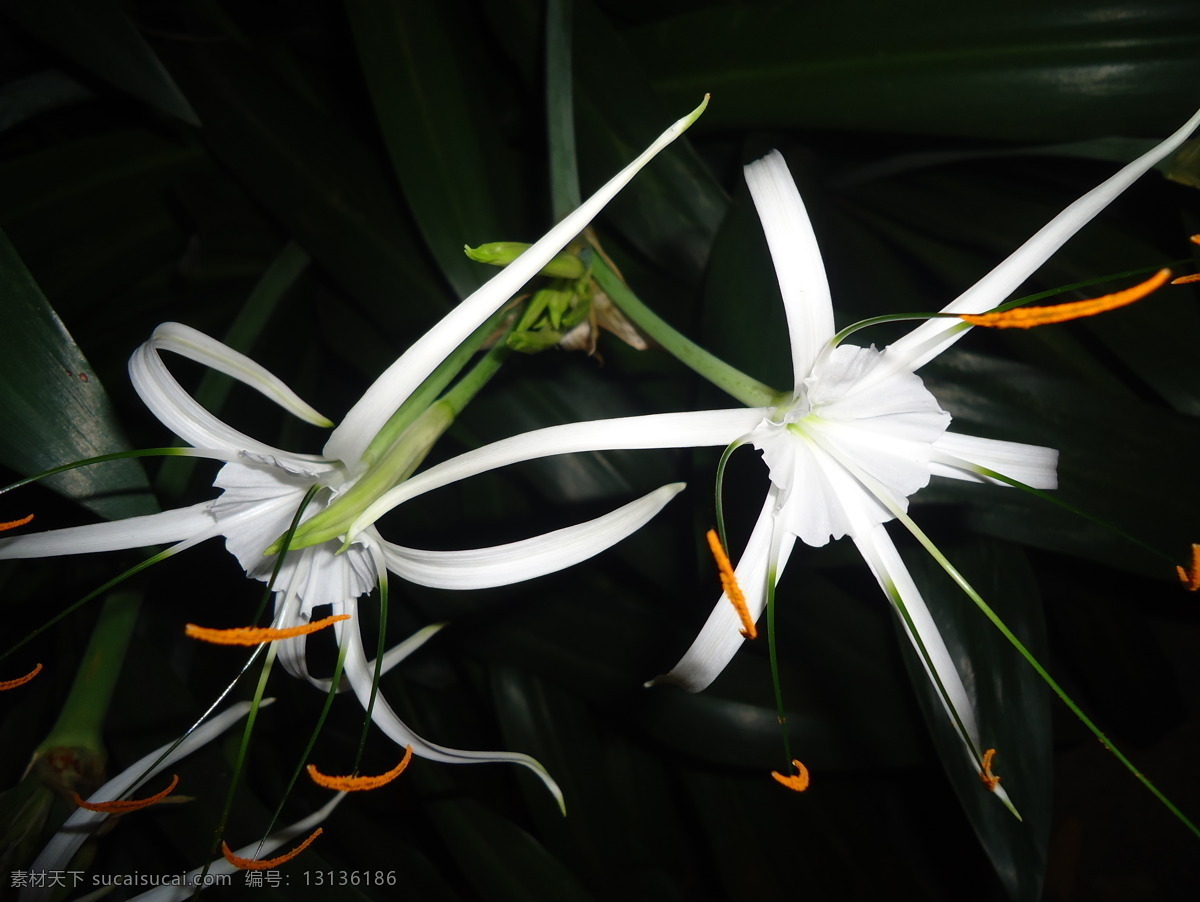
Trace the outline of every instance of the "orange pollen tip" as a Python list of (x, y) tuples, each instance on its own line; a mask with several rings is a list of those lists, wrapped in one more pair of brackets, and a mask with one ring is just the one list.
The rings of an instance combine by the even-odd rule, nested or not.
[(1145, 297), (1166, 283), (1171, 277), (1170, 269), (1163, 269), (1141, 284), (1114, 293), (1091, 299), (1049, 306), (1025, 307), (980, 314), (959, 314), (960, 318), (972, 325), (995, 328), (1029, 328), (1068, 321), (1098, 314), (1130, 304)]
[(723, 591), (733, 605), (742, 623), (741, 635), (748, 639), (756, 639), (757, 629), (737, 580), (734, 569), (725, 551), (715, 530), (710, 529), (705, 535), (717, 565)]
[(341, 614), (293, 627), (283, 628), (273, 628), (245, 627), (226, 629), (204, 628), (191, 623), (186, 625), (186, 633), (189, 637), (216, 644), (249, 646), (307, 635), (318, 631), (330, 626), (336, 622), (349, 619), (350, 615)]
[(321, 773), (315, 765), (309, 764), (307, 770), (312, 780), (322, 787), (339, 791), (356, 791), (377, 789), (389, 783), (395, 779), (406, 769), (410, 762), (413, 754), (412, 746), (408, 745), (404, 756), (397, 766), (385, 773), (375, 776), (332, 776)]
[(0, 531), (9, 530), (23, 526), (29, 523), (34, 519), (34, 515), (31, 514), (26, 517), (11, 521), (0, 522)]
[(225, 859), (236, 868), (243, 870), (266, 870), (273, 869), (297, 856), (303, 851), (319, 836), (323, 833), (323, 828), (318, 827), (306, 839), (293, 849), (283, 855), (269, 859), (256, 859), (244, 858), (233, 853), (226, 842), (222, 842), (222, 853)]
[(169, 785), (161, 791), (149, 797), (138, 800), (118, 800), (92, 803), (85, 800), (77, 793), (73, 793), (73, 800), (78, 807), (91, 811), (112, 814), (124, 814), (151, 806), (165, 799), (177, 785), (179, 781), (178, 775), (174, 775)]
[(1189, 240), (1195, 244), (1200, 245), (1200, 234), (1195, 234), (1190, 236)]
[(992, 748), (984, 752), (980, 774), (981, 781), (988, 790), (994, 792), (1001, 781), (1000, 777), (993, 774), (991, 768), (993, 760), (996, 754), (996, 749)]
[(1171, 284), (1175, 285), (1186, 284), (1200, 281), (1200, 273), (1196, 273), (1179, 277), (1172, 280)]
[(1195, 592), (1200, 590), (1200, 544), (1193, 543), (1190, 567), (1186, 569), (1182, 566), (1177, 566), (1176, 571), (1182, 585), (1189, 591)]
[(10, 690), (16, 688), (29, 682), (37, 676), (43, 668), (42, 664), (38, 663), (33, 670), (23, 676), (13, 679), (5, 681), (0, 681), (0, 691)]
[(792, 764), (798, 771), (793, 775), (784, 775), (772, 770), (771, 775), (775, 781), (789, 789), (798, 792), (803, 792), (808, 788), (810, 780), (808, 769), (798, 760), (793, 758)]

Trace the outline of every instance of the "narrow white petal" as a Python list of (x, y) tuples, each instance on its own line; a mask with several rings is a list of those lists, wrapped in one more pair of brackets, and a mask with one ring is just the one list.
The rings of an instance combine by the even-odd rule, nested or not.
[(13, 536), (0, 540), (0, 559), (46, 557), (112, 551), (166, 544), (192, 538), (212, 529), (216, 522), (210, 511), (210, 502), (203, 502), (193, 506), (115, 521)]
[[(969, 767), (976, 773), (981, 772), (983, 748), (974, 711), (974, 704), (934, 619), (884, 526), (879, 524), (860, 533), (853, 539), (897, 614), (905, 632), (917, 653), (927, 677), (935, 689), (944, 710), (962, 743)], [(1007, 807), (1016, 812), (1004, 788), (998, 785), (993, 791)]]
[(561, 570), (592, 557), (630, 535), (651, 519), (684, 487), (684, 483), (675, 483), (661, 488), (608, 514), (584, 523), (550, 532), (533, 538), (498, 546), (460, 551), (430, 551), (408, 548), (384, 542), (381, 546), (388, 568), (406, 580), (430, 587), (457, 590), (478, 589), (517, 583)]
[(854, 540), (869, 568), (896, 611), (906, 634), (916, 650), (928, 677), (933, 685), (940, 686), (939, 695), (946, 712), (962, 738), (973, 766), (978, 768), (980, 751), (978, 729), (971, 700), (934, 619), (910, 574), (883, 525), (867, 525)]
[[(727, 595), (722, 594), (703, 627), (685, 654), (669, 672), (652, 680), (648, 685), (662, 683), (674, 684), (692, 692), (698, 692), (708, 687), (724, 669), (745, 641), (740, 632), (742, 625), (740, 618)], [(772, 537), (779, 491), (772, 486), (735, 571), (736, 576), (753, 620), (757, 621), (766, 605), (766, 585), (771, 563)], [(778, 561), (774, 569), (778, 577), (783, 571), (795, 542), (794, 535), (782, 532), (776, 537), (779, 543)]]
[(385, 371), (354, 406), (330, 438), (324, 450), (327, 456), (349, 462), (357, 461), (371, 440), (391, 415), (449, 354), (569, 243), (650, 160), (686, 130), (704, 108), (699, 109), (676, 122), (645, 151), (513, 262), (459, 304)]
[[(92, 793), (87, 800), (94, 803), (116, 800), (136, 790), (149, 780), (216, 738), (244, 717), (251, 710), (251, 702), (242, 702), (213, 717), (190, 734), (160, 762), (154, 763), (172, 747), (169, 743), (143, 757)], [(110, 815), (81, 808), (72, 813), (31, 865), (30, 871), (64, 871), (83, 842), (92, 835)], [(53, 887), (33, 887), (22, 890), (20, 902), (37, 902), (50, 898)], [(266, 706), (272, 700), (264, 700), (260, 707)]]
[(746, 166), (744, 170), (746, 180), (763, 228), (776, 272), (787, 317), (796, 388), (808, 374), (819, 352), (835, 332), (831, 296), (820, 251), (806, 210), (783, 156), (774, 149), (766, 156)]
[(987, 468), (1037, 489), (1056, 489), (1058, 484), (1057, 474), (1058, 450), (1046, 447), (984, 438), (947, 432), (933, 444), (931, 466), (932, 474), (968, 481), (1006, 485), (1006, 483), (978, 473), (977, 467)]
[(768, 412), (761, 408), (739, 408), (726, 410), (675, 413), (582, 422), (544, 428), (499, 441), (448, 460), (416, 475), (385, 494), (364, 511), (349, 529), (352, 538), (388, 511), (411, 498), (440, 487), (502, 466), (559, 454), (620, 449), (628, 450), (728, 445), (753, 429)]
[[(990, 310), (1006, 299), (1068, 240), (1143, 174), (1178, 148), (1200, 124), (1200, 110), (1173, 135), (1067, 207), (981, 280), (944, 308), (945, 313), (981, 313)], [(965, 333), (962, 322), (954, 318), (927, 321), (887, 349), (897, 366), (914, 370), (941, 353)]]
[[(318, 456), (296, 455), (250, 438), (222, 421), (204, 408), (182, 388), (166, 366), (159, 353), (160, 348), (181, 350), (174, 337), (178, 330), (187, 329), (177, 324), (164, 324), (157, 329), (150, 339), (138, 348), (130, 358), (128, 368), (132, 384), (141, 399), (156, 417), (171, 431), (196, 447), (224, 449), (233, 452), (248, 451), (283, 459), (295, 459), (299, 461), (321, 461)], [(198, 359), (199, 352), (189, 344), (186, 355)]]
[[(236, 856), (244, 858), (267, 858), (280, 847), (292, 841), (304, 838), (328, 817), (348, 793), (340, 792), (321, 808), (307, 817), (290, 825), (262, 840), (257, 840), (233, 851)], [(132, 898), (131, 902), (182, 902), (193, 897), (196, 892), (196, 882), (202, 873), (212, 876), (236, 874), (240, 871), (222, 856), (205, 867), (195, 868), (187, 874), (187, 879), (178, 886), (161, 886)], [(232, 886), (239, 887), (236, 878)]]
[(168, 322), (156, 328), (150, 340), (160, 350), (168, 350), (223, 373), (252, 388), (295, 416), (317, 426), (332, 427), (333, 423), (304, 401), (278, 377), (250, 358), (205, 334), (186, 325)]
[[(518, 753), (495, 751), (457, 750), (432, 743), (415, 734), (396, 714), (380, 691), (375, 697), (372, 712), (372, 721), (400, 747), (412, 746), (414, 754), (431, 760), (455, 764), (510, 763), (522, 765), (533, 771), (545, 784), (562, 809), (564, 804), (561, 790), (543, 766), (530, 756)], [(357, 600), (352, 600), (345, 605), (343, 612), (351, 615), (351, 620), (338, 622), (334, 626), (339, 644), (346, 649), (345, 672), (352, 688), (365, 710), (369, 703), (374, 674), (363, 648), (357, 617)]]

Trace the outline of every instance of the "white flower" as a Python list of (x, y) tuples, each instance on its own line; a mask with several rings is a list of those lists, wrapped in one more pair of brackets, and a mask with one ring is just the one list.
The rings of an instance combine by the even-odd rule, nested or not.
[[(159, 354), (165, 349), (223, 372), (252, 387), (301, 419), (323, 426), (333, 426), (263, 366), (188, 326), (165, 323), (133, 355), (128, 366), (135, 390), (157, 419), (191, 445), (186, 454), (226, 461), (214, 483), (222, 491), (218, 498), (188, 507), (125, 520), (0, 539), (0, 560), (119, 550), (173, 542), (172, 554), (219, 535), (251, 578), (270, 580), (279, 556), (263, 554), (287, 531), (299, 510), (306, 522), (357, 488), (367, 499), (404, 478), (450, 421), (452, 415), (435, 402), (390, 449), (368, 449), (393, 414), (443, 360), (557, 254), (647, 162), (685, 130), (704, 108), (704, 104), (661, 135), (649, 148), (510, 265), (457, 306), (382, 374), (332, 433), (321, 455), (299, 454), (275, 448), (239, 432), (204, 409), (174, 379)], [(422, 551), (386, 542), (373, 527), (359, 532), (344, 549), (333, 539), (288, 552), (274, 580), (275, 627), (286, 628), (308, 622), (316, 606), (331, 605), (334, 613), (351, 615), (336, 625), (338, 642), (346, 649), (345, 673), (365, 708), (373, 691), (373, 668), (366, 658), (355, 615), (359, 596), (370, 592), (389, 570), (406, 580), (437, 588), (470, 589), (510, 584), (560, 570), (599, 553), (649, 521), (682, 486), (664, 487), (595, 520), (511, 544), (466, 551)], [(562, 804), (559, 788), (535, 759), (519, 754), (454, 750), (416, 736), (378, 694), (371, 709), (374, 722), (400, 746), (412, 746), (416, 755), (451, 763), (511, 761), (534, 769)], [(280, 655), (290, 673), (308, 678), (302, 638), (284, 640)]]
[[(981, 739), (968, 694), (933, 619), (883, 524), (907, 510), (907, 499), (935, 475), (976, 482), (993, 482), (990, 471), (1041, 489), (1056, 487), (1056, 450), (948, 432), (950, 418), (914, 371), (949, 347), (972, 327), (957, 318), (930, 319), (883, 351), (836, 343), (832, 304), (820, 253), (803, 203), (782, 157), (776, 151), (746, 167), (746, 178), (769, 245), (787, 315), (794, 376), (793, 389), (772, 406), (656, 415), (552, 427), (492, 445), (432, 468), (384, 495), (351, 527), (351, 535), (406, 498), (480, 470), (547, 455), (584, 451), (726, 445), (748, 442), (762, 451), (772, 484), (736, 571), (753, 619), (757, 619), (798, 538), (814, 547), (848, 534), (896, 610), (960, 736), (973, 770), (985, 771)], [(944, 309), (948, 313), (981, 313), (1001, 303), (1064, 243), (1136, 179), (1181, 144), (1200, 121), (1199, 112), (1173, 136), (1070, 205), (990, 273)], [(723, 595), (688, 652), (662, 680), (699, 692), (715, 680), (744, 641), (737, 612)]]

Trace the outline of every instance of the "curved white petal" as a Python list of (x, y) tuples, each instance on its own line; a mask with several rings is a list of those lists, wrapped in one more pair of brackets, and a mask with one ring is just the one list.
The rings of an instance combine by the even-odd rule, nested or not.
[[(708, 687), (724, 669), (745, 641), (740, 632), (743, 623), (726, 594), (722, 594), (703, 627), (685, 654), (669, 672), (654, 679), (646, 685), (665, 683), (677, 685), (691, 692), (698, 692)], [(779, 490), (772, 486), (735, 571), (739, 586), (742, 590), (752, 618), (756, 622), (765, 607), (767, 578), (771, 568), (771, 551), (775, 514), (779, 499)], [(777, 538), (779, 542), (778, 562), (774, 568), (778, 578), (782, 573), (794, 545), (795, 536), (782, 532)]]
[(907, 371), (888, 371), (886, 380), (874, 378), (878, 372), (888, 367), (886, 355), (874, 348), (843, 344), (823, 355), (813, 372), (804, 382), (804, 397), (812, 414), (824, 420), (853, 425), (859, 429), (900, 438), (929, 442), (944, 433), (950, 421), (950, 415), (944, 411), (919, 376)]
[(990, 439), (947, 432), (932, 445), (931, 468), (933, 474), (967, 481), (1005, 485), (1008, 484), (979, 473), (977, 467), (983, 467), (1038, 489), (1056, 489), (1058, 484), (1057, 473), (1059, 451), (1048, 447)]
[(213, 528), (216, 522), (210, 511), (210, 502), (203, 502), (192, 506), (115, 521), (13, 536), (0, 540), (0, 559), (33, 558), (112, 551), (166, 544), (196, 537)]
[[(328, 817), (347, 794), (341, 791), (325, 805), (309, 816), (288, 826), (264, 839), (257, 840), (234, 851), (235, 855), (244, 858), (265, 858), (286, 843), (305, 837)], [(193, 897), (197, 891), (196, 883), (202, 873), (210, 876), (231, 875), (240, 872), (222, 856), (206, 866), (193, 869), (179, 885), (165, 885), (135, 896), (130, 902), (182, 902)], [(212, 884), (217, 888), (221, 884)]]
[[(243, 718), (251, 708), (251, 702), (240, 702), (212, 718), (185, 737), (174, 750), (167, 754), (172, 744), (165, 745), (143, 757), (99, 788), (87, 800), (94, 803), (116, 800), (129, 793), (135, 791), (147, 781), (217, 737)], [(30, 871), (64, 871), (81, 845), (98, 830), (109, 815), (80, 808), (71, 814), (31, 865)], [(53, 887), (32, 887), (22, 890), (20, 902), (40, 902), (51, 897)], [(260, 708), (271, 703), (270, 699), (262, 701)], [(162, 762), (157, 760), (165, 754)]]
[(506, 465), (564, 453), (622, 449), (626, 450), (729, 445), (755, 427), (768, 412), (762, 408), (741, 408), (725, 410), (673, 413), (582, 422), (544, 428), (499, 441), (448, 460), (410, 478), (382, 496), (364, 511), (348, 531), (352, 538), (388, 511), (407, 500), (442, 486)]
[(821, 254), (806, 210), (783, 156), (773, 149), (769, 154), (745, 167), (744, 174), (768, 243), (787, 317), (796, 387), (807, 376), (821, 349), (835, 333), (831, 296)]
[[(159, 354), (160, 349), (177, 351), (185, 356), (213, 365), (218, 362), (232, 370), (227, 360), (218, 361), (212, 354), (206, 355), (195, 335), (217, 345), (221, 343), (179, 324), (167, 323), (158, 327), (149, 340), (141, 345), (130, 358), (128, 368), (131, 381), (138, 395), (155, 416), (171, 431), (196, 447), (226, 449), (233, 452), (249, 451), (282, 459), (294, 459), (298, 461), (320, 461), (319, 456), (297, 455), (255, 440), (226, 424), (208, 411), (186, 392), (169, 371)], [(234, 376), (248, 375), (250, 367), (257, 368), (289, 392), (284, 385), (256, 364), (243, 357), (247, 364), (244, 373), (233, 372)], [(181, 333), (191, 339), (187, 344), (180, 342)], [(260, 384), (250, 383), (261, 390)], [(226, 349), (230, 355), (237, 353)], [(296, 398), (300, 405), (307, 406)]]
[(382, 374), (354, 406), (331, 436), (325, 447), (326, 456), (349, 462), (357, 461), (373, 437), (392, 414), (447, 356), (567, 245), (654, 156), (678, 137), (702, 113), (703, 105), (675, 123), (646, 150), (514, 261), (464, 300), (416, 342)]
[[(374, 723), (399, 746), (404, 747), (411, 745), (415, 754), (428, 759), (451, 764), (508, 763), (523, 765), (533, 771), (545, 784), (562, 809), (564, 804), (561, 790), (543, 766), (532, 757), (520, 753), (459, 750), (441, 746), (426, 740), (414, 733), (396, 714), (380, 691), (375, 695), (371, 716)], [(349, 621), (340, 621), (334, 625), (339, 645), (346, 649), (345, 673), (352, 688), (365, 710), (370, 702), (371, 691), (374, 674), (365, 654), (357, 619), (357, 600), (352, 600), (345, 605), (343, 612), (352, 615)]]
[(149, 340), (160, 350), (168, 350), (223, 373), (254, 389), (298, 418), (317, 426), (331, 428), (334, 424), (301, 398), (278, 377), (253, 360), (219, 341), (195, 329), (179, 323), (167, 322), (157, 327)]
[(382, 542), (381, 547), (388, 569), (411, 582), (436, 588), (459, 590), (478, 589), (517, 583), (561, 570), (592, 557), (630, 535), (651, 519), (685, 486), (682, 482), (663, 487), (596, 519), (532, 538), (499, 546), (461, 551), (426, 551)]
[[(1160, 161), (1176, 150), (1200, 124), (1200, 110), (1170, 137), (1067, 207), (987, 275), (944, 308), (943, 312), (960, 313), (981, 313), (992, 309), (1007, 298), (1054, 253), (1136, 180)], [(915, 370), (941, 353), (965, 333), (962, 322), (955, 319), (936, 319), (924, 323), (889, 347), (888, 353), (898, 367)]]

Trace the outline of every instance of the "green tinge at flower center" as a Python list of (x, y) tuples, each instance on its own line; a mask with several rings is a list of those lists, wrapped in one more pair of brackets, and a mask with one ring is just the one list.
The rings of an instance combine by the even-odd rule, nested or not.
[[(340, 494), (323, 510), (300, 525), (294, 533), (288, 549), (298, 549), (320, 544), (345, 534), (358, 517), (380, 496), (410, 476), (425, 458), (434, 444), (455, 419), (451, 404), (439, 401), (431, 405), (411, 424), (373, 466), (356, 479), (349, 489)], [(276, 554), (282, 550), (282, 536), (267, 549), (266, 554)]]

